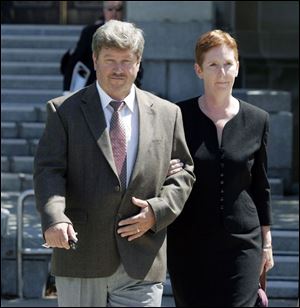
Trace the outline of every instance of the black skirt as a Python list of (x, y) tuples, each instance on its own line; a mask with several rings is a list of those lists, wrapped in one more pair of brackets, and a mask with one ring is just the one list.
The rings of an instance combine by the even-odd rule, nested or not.
[(261, 228), (259, 227), (254, 229), (246, 234), (229, 234), (223, 227), (213, 233), (202, 235), (197, 234), (196, 227), (194, 230), (187, 228), (173, 234), (172, 230), (168, 231), (168, 240), (167, 244), (168, 250), (168, 269), (170, 276), (176, 307), (250, 307), (254, 306), (257, 295), (260, 268), (262, 259), (261, 238)]

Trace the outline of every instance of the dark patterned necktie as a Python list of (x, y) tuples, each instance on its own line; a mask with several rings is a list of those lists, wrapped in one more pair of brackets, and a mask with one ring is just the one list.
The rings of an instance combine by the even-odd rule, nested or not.
[(111, 101), (110, 104), (114, 110), (111, 120), (110, 125), (110, 136), (113, 154), (116, 167), (123, 190), (126, 189), (127, 161), (126, 156), (126, 135), (125, 128), (122, 122), (120, 115), (121, 110), (125, 104), (124, 102), (115, 101)]

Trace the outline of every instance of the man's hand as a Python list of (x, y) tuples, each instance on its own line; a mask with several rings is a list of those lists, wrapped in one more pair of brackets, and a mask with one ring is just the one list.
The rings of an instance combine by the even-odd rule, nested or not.
[(155, 223), (155, 216), (151, 207), (147, 202), (147, 201), (132, 197), (132, 203), (141, 208), (140, 213), (127, 219), (121, 220), (118, 225), (121, 227), (117, 231), (121, 237), (128, 237), (128, 241), (130, 241), (140, 237), (150, 229)]
[(67, 240), (71, 239), (75, 241), (76, 242), (78, 241), (77, 237), (72, 225), (68, 223), (59, 223), (52, 226), (45, 231), (44, 236), (47, 244), (51, 247), (70, 249), (70, 247)]

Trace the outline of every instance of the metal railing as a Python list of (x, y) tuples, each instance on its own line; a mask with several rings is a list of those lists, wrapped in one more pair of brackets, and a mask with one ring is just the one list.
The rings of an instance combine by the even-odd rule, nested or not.
[(34, 190), (30, 189), (25, 191), (21, 193), (18, 199), (17, 208), (17, 286), (18, 296), (23, 299), (23, 255), (52, 255), (52, 249), (44, 248), (23, 248), (23, 212), (26, 199), (34, 196)]

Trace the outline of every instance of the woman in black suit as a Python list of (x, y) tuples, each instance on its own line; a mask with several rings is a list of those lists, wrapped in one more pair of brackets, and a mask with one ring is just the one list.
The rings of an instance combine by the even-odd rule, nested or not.
[[(247, 307), (254, 306), (257, 294), (259, 277), (263, 267), (267, 270), (273, 267), (273, 260), (270, 227), (271, 223), (270, 188), (267, 176), (267, 158), (268, 114), (264, 111), (232, 96), (232, 88), (239, 69), (237, 42), (227, 33), (220, 30), (216, 30), (206, 33), (198, 39), (196, 46), (196, 57), (195, 72), (204, 82), (204, 95), (179, 103), (182, 112), (187, 143), (194, 160), (196, 180), (191, 194), (181, 214), (172, 225), (168, 226), (168, 265), (176, 306), (229, 307)], [(178, 164), (173, 164), (170, 173), (177, 171)]]

